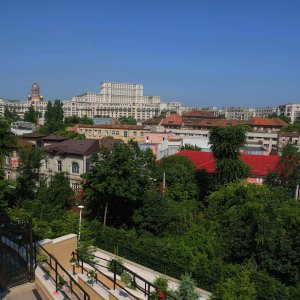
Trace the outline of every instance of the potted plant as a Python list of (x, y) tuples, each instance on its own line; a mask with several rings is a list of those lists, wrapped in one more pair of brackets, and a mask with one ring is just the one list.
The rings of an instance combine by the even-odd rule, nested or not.
[(45, 267), (47, 263), (47, 256), (42, 254), (40, 255), (38, 255), (37, 260), (37, 264), (41, 267)]
[(88, 283), (92, 285), (94, 282), (94, 278), (96, 274), (97, 273), (93, 270), (91, 270), (87, 272), (87, 276), (88, 278), (87, 283)]
[(89, 278), (93, 278), (95, 275), (95, 271), (93, 270), (91, 270), (87, 272), (88, 279)]
[(77, 259), (74, 258), (76, 257), (72, 257), (70, 260), (70, 263), (73, 267), (74, 265), (77, 266), (79, 265), (79, 263)]
[(58, 279), (57, 286), (58, 290), (65, 290), (66, 286), (66, 282), (64, 278), (62, 277), (64, 276), (58, 275)]

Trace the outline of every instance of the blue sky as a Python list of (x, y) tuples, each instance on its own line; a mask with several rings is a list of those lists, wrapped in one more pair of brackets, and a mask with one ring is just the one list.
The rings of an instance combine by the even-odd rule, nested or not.
[(25, 99), (30, 91), (31, 83), (38, 81), (45, 99), (67, 99), (87, 91), (99, 92), (100, 81), (115, 81), (144, 83), (145, 95), (160, 95), (163, 101), (180, 100), (184, 105), (203, 106), (275, 106), (281, 103), (289, 102), (300, 103), (300, 1), (294, 0), (279, 1), (207, 0), (138, 0), (80, 0), (53, 0), (49, 1), (21, 0), (0, 1), (0, 97), (6, 98)]

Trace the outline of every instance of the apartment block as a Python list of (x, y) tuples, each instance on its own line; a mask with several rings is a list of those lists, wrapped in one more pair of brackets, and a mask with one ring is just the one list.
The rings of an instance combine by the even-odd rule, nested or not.
[(282, 105), (279, 105), (277, 111), (279, 115), (288, 117), (290, 118), (292, 123), (296, 121), (300, 121), (300, 104), (286, 104)]
[(79, 124), (72, 127), (69, 127), (68, 130), (83, 134), (85, 134), (86, 138), (91, 139), (101, 139), (107, 137), (112, 137), (116, 139), (120, 139), (125, 142), (127, 142), (132, 139), (139, 142), (144, 141), (145, 137), (149, 131), (149, 129), (147, 129), (143, 126), (139, 125), (131, 125), (109, 124), (89, 125), (83, 124)]

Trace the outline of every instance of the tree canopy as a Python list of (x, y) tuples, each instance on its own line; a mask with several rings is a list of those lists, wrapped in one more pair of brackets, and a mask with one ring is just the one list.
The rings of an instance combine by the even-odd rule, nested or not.
[[(151, 151), (141, 151), (134, 142), (128, 144), (116, 144), (112, 151), (102, 150), (101, 157), (97, 159), (89, 172), (84, 175), (85, 182), (84, 187), (86, 194), (86, 201), (90, 217), (101, 217), (105, 225), (109, 217), (109, 223), (117, 224), (121, 225), (122, 223), (130, 222), (134, 207), (137, 207), (145, 192), (151, 183), (150, 178), (155, 159)], [(123, 216), (115, 211), (113, 211), (123, 209)], [(110, 210), (110, 216), (108, 216), (108, 210)]]
[(14, 147), (16, 144), (16, 137), (11, 131), (9, 122), (5, 119), (1, 117), (0, 118), (0, 162), (1, 162), (4, 156), (8, 154), (12, 147)]
[(46, 111), (44, 116), (45, 120), (44, 126), (41, 129), (42, 132), (46, 134), (50, 134), (62, 129), (65, 127), (64, 122), (63, 103), (59, 100), (55, 100), (53, 104), (52, 101), (48, 101)]
[(130, 116), (128, 117), (122, 117), (118, 119), (120, 120), (118, 120), (120, 124), (127, 125), (137, 125), (137, 121), (134, 117)]
[(37, 123), (38, 118), (42, 115), (37, 111), (34, 108), (32, 104), (25, 113), (24, 116), (24, 121), (25, 121), (33, 123)]
[(213, 155), (216, 159), (215, 170), (215, 175), (218, 183), (223, 184), (234, 181), (246, 179), (250, 175), (250, 170), (248, 166), (239, 159), (240, 155), (240, 151), (243, 147), (246, 141), (246, 133), (249, 127), (245, 126), (229, 126), (227, 127), (214, 127), (210, 130), (209, 141)]
[(195, 145), (187, 143), (188, 144), (183, 144), (185, 145), (181, 146), (180, 151), (187, 150), (201, 151), (202, 150), (201, 147), (200, 147), (195, 144)]

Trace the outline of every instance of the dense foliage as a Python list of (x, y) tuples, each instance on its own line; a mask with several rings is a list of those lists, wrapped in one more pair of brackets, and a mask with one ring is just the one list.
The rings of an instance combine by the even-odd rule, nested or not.
[(215, 174), (219, 183), (222, 184), (245, 179), (249, 176), (250, 170), (248, 166), (239, 159), (240, 151), (243, 147), (246, 141), (246, 133), (249, 127), (245, 126), (230, 126), (226, 127), (214, 127), (210, 130), (209, 141), (213, 155), (216, 159)]
[(36, 111), (32, 105), (31, 105), (27, 111), (25, 112), (24, 117), (24, 121), (30, 122), (33, 123), (37, 123), (38, 118), (41, 116), (40, 112)]
[(190, 150), (201, 151), (201, 147), (199, 147), (199, 146), (187, 143), (188, 144), (183, 144), (185, 145), (181, 146), (180, 151), (186, 150)]
[(87, 124), (91, 125), (93, 124), (93, 120), (92, 119), (87, 117), (87, 116), (82, 117), (74, 116), (76, 115), (70, 117), (66, 117), (64, 121), (66, 125), (67, 123), (68, 125), (81, 124)]
[(121, 124), (126, 125), (137, 125), (137, 121), (134, 117), (130, 116), (128, 117), (122, 117), (117, 121)]
[[(165, 158), (156, 163), (152, 152), (141, 151), (133, 141), (128, 144), (118, 144), (111, 150), (102, 150), (99, 157), (95, 157), (90, 170), (84, 177), (85, 182), (82, 194), (74, 195), (68, 179), (65, 174), (59, 173), (48, 183), (38, 175), (39, 161), (42, 154), (31, 148), (20, 151), (21, 159), (20, 174), (16, 181), (6, 181), (0, 168), (0, 210), (14, 218), (29, 216), (33, 218), (34, 233), (37, 238), (51, 238), (72, 232), (78, 232), (78, 211), (73, 207), (82, 201), (85, 207), (81, 235), (81, 248), (91, 244), (113, 252), (117, 248), (120, 255), (179, 279), (184, 274), (189, 273), (197, 285), (214, 293), (213, 299), (219, 300), (236, 299), (241, 300), (300, 299), (300, 230), (300, 204), (285, 191), (292, 188), (296, 181), (290, 181), (289, 186), (282, 180), (273, 180), (277, 184), (260, 186), (240, 182), (238, 174), (246, 175), (242, 166), (237, 164), (239, 149), (244, 141), (243, 130), (229, 127), (225, 130), (216, 129), (211, 140), (216, 158), (233, 160), (235, 175), (229, 174), (231, 180), (224, 180), (224, 172), (213, 178), (202, 172), (197, 171), (192, 163), (185, 157), (178, 155)], [(177, 296), (182, 299), (196, 299), (191, 278), (186, 276), (182, 278), (182, 284)], [(6, 153), (11, 142), (6, 141), (9, 132), (5, 126), (3, 138), (5, 142), (0, 143), (0, 153)], [(290, 164), (299, 154), (292, 152), (291, 161), (286, 161), (286, 156), (281, 157), (282, 163)]]
[(46, 111), (44, 116), (45, 120), (44, 126), (40, 129), (41, 132), (45, 134), (49, 134), (54, 133), (54, 132), (65, 128), (64, 121), (63, 107), (63, 103), (59, 100), (55, 100), (53, 104), (52, 101), (48, 101)]

